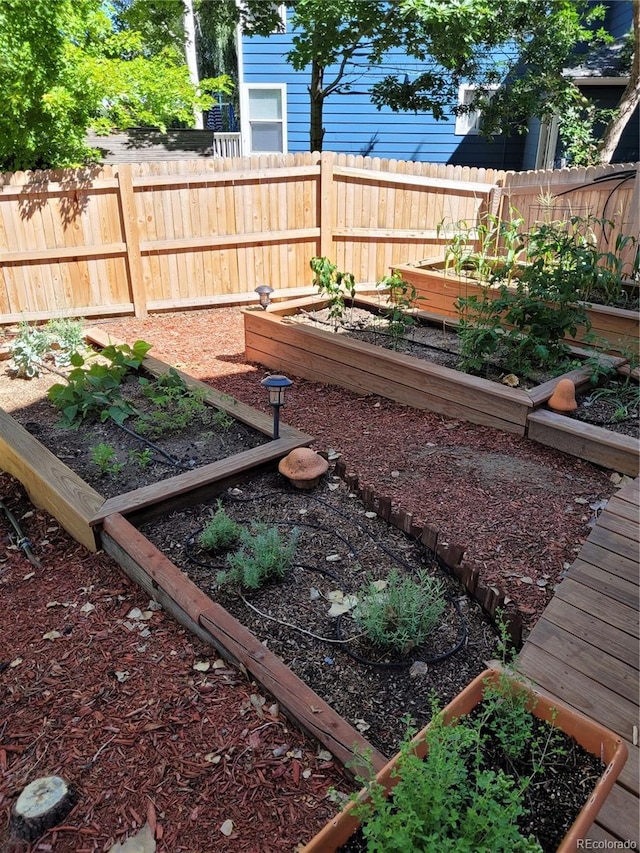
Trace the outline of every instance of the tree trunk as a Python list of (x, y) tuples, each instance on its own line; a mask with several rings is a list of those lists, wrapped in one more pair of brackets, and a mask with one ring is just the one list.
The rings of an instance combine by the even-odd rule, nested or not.
[(37, 779), (25, 787), (15, 803), (11, 817), (11, 830), (13, 835), (21, 840), (30, 842), (35, 840), (66, 817), (75, 804), (76, 799), (74, 793), (60, 776), (49, 776)]
[(640, 103), (640, 0), (634, 0), (633, 9), (634, 52), (629, 82), (619, 102), (616, 114), (605, 130), (598, 151), (601, 163), (609, 163), (614, 154), (623, 132), (634, 111)]
[(324, 68), (314, 60), (312, 64), (310, 90), (310, 151), (322, 151), (324, 131), (323, 124), (323, 107), (325, 94), (322, 87), (323, 83)]
[[(190, 76), (191, 81), (196, 88), (199, 84), (199, 77), (197, 64), (195, 26), (193, 4), (192, 0), (184, 0), (184, 19), (185, 53), (186, 61)], [(197, 129), (203, 129), (203, 117), (202, 113), (198, 108), (194, 108), (194, 118), (195, 122), (194, 127)]]

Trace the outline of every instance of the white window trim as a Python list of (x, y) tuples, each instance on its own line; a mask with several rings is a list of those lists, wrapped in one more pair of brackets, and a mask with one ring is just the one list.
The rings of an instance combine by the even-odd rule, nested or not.
[(281, 94), (282, 118), (282, 138), (283, 154), (288, 153), (287, 121), (287, 85), (283, 83), (241, 83), (240, 88), (240, 124), (243, 154), (247, 156), (263, 154), (278, 153), (271, 151), (251, 151), (251, 133), (249, 109), (249, 90), (280, 90)]
[[(477, 111), (462, 113), (456, 116), (455, 128), (454, 133), (459, 136), (467, 136), (478, 135), (480, 131), (482, 113)], [(463, 105), (467, 102), (466, 95), (476, 91), (479, 87), (472, 84), (463, 84), (459, 87), (458, 98), (458, 105)], [(492, 92), (497, 91), (499, 87), (498, 85), (491, 85), (483, 88), (485, 88)]]

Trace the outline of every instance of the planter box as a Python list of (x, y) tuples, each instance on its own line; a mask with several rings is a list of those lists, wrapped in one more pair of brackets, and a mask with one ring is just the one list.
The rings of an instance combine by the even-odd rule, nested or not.
[[(296, 447), (309, 445), (313, 439), (307, 434), (282, 424), (279, 439), (270, 441), (263, 445), (107, 500), (85, 482), (6, 412), (0, 408), (0, 457), (3, 469), (21, 482), (34, 505), (45, 509), (55, 517), (73, 538), (93, 552), (99, 548), (98, 526), (103, 518), (114, 512), (126, 514), (196, 491), (226, 488), (229, 479), (237, 479), (246, 472), (279, 459)], [(272, 435), (272, 418), (178, 371), (189, 387), (203, 389), (206, 402), (268, 436)], [(168, 372), (170, 365), (148, 356), (143, 363), (144, 370), (155, 376)], [(101, 346), (118, 342), (99, 329), (93, 329), (87, 336), (88, 340)]]
[[(599, 724), (592, 721), (560, 702), (548, 699), (531, 689), (531, 700), (530, 709), (535, 716), (550, 722), (572, 737), (589, 752), (601, 758), (607, 767), (595, 785), (591, 795), (558, 848), (559, 853), (566, 853), (577, 849), (577, 841), (584, 838), (611, 789), (626, 760), (628, 751), (622, 739)], [(351, 802), (332, 820), (302, 849), (300, 853), (333, 853), (353, 835), (360, 825), (359, 820), (352, 814), (355, 803)], [(483, 699), (485, 679), (496, 680), (498, 676), (497, 670), (487, 670), (469, 684), (443, 711), (446, 723), (471, 711)], [(376, 779), (389, 792), (397, 782), (393, 774), (399, 757), (397, 755), (376, 774)], [(412, 740), (416, 754), (423, 759), (427, 750), (425, 736), (428, 726)], [(367, 792), (364, 788), (357, 797), (361, 801), (367, 801)]]
[(546, 446), (551, 447), (585, 460), (590, 461), (614, 471), (636, 477), (640, 474), (640, 441), (632, 437), (620, 434), (547, 410), (539, 410), (529, 414), (527, 435), (531, 439)]
[[(525, 436), (529, 414), (549, 399), (560, 377), (528, 391), (516, 389), (352, 339), (330, 331), (320, 330), (290, 321), (297, 312), (318, 310), (327, 303), (321, 299), (302, 299), (279, 304), (266, 311), (248, 308), (244, 312), (246, 358), (269, 367), (319, 382), (341, 386), (360, 394), (373, 393), (413, 407), (519, 434)], [(587, 369), (578, 369), (565, 374), (579, 386), (588, 382)], [(355, 304), (369, 309), (373, 303), (361, 297)]]
[[(398, 273), (408, 282), (415, 287), (419, 295), (425, 300), (419, 307), (425, 311), (440, 316), (458, 319), (458, 313), (454, 306), (459, 297), (480, 296), (486, 289), (473, 278), (461, 276), (452, 271), (445, 273), (445, 261), (440, 259), (433, 259), (414, 264), (405, 264), (394, 267), (394, 271)], [(608, 341), (610, 352), (640, 352), (640, 314), (636, 311), (598, 305), (593, 305), (585, 309), (592, 323), (591, 334)], [(585, 329), (579, 329), (576, 340), (581, 341), (585, 333)]]

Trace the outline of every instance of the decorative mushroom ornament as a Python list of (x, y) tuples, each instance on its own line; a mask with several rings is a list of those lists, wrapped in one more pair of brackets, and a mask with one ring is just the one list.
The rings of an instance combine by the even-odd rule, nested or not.
[(327, 460), (311, 449), (302, 447), (294, 449), (286, 456), (281, 459), (278, 466), (279, 472), (290, 481), (293, 486), (300, 489), (311, 489), (317, 486), (321, 476), (327, 471), (329, 466)]
[(577, 410), (577, 404), (575, 396), (575, 385), (573, 381), (567, 378), (559, 379), (554, 392), (548, 402), (549, 408), (557, 412), (567, 412)]

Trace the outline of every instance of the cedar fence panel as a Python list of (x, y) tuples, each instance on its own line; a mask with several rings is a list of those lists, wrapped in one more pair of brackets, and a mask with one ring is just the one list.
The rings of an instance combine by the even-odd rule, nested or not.
[(316, 254), (328, 255), (343, 270), (353, 272), (358, 282), (373, 283), (397, 264), (440, 254), (456, 222), (473, 226), (486, 211), (507, 216), (516, 207), (529, 223), (551, 215), (540, 199), (546, 194), (554, 197), (553, 218), (578, 213), (615, 218), (623, 233), (639, 233), (637, 165), (520, 173), (326, 153), (163, 161), (41, 172), (21, 172), (0, 176), (0, 324), (62, 316), (104, 316), (210, 306), (255, 301), (254, 287), (269, 283), (281, 298), (312, 292), (309, 259)]

